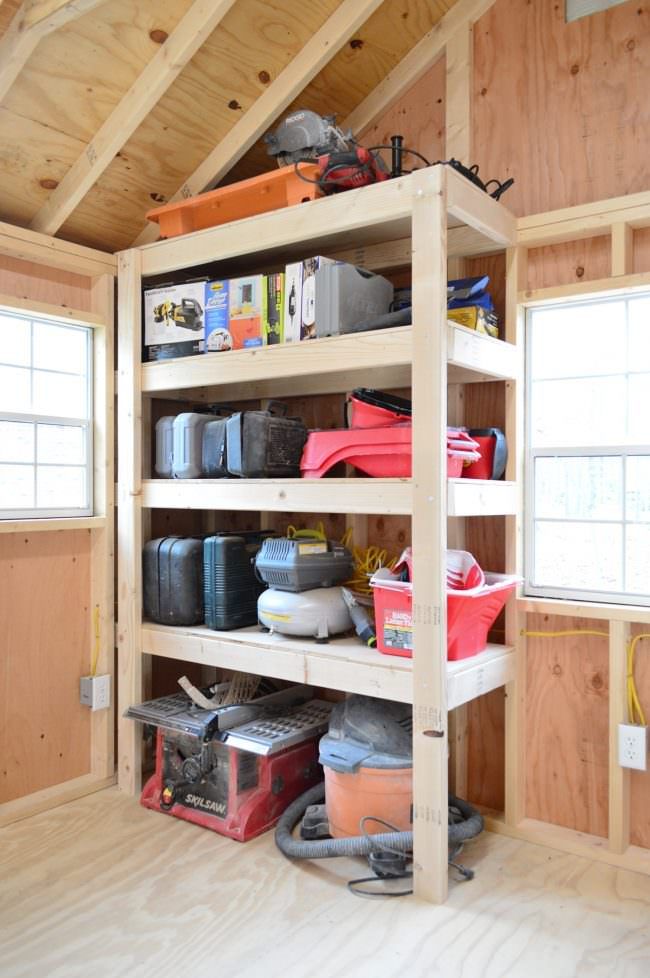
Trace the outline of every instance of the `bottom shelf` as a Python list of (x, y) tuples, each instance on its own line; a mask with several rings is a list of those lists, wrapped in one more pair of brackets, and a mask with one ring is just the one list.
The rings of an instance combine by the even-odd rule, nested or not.
[[(412, 659), (384, 655), (365, 647), (355, 638), (334, 639), (326, 644), (262, 632), (255, 627), (224, 632), (210, 630), (203, 626), (181, 627), (145, 623), (142, 627), (142, 651), (146, 654), (255, 673), (285, 680), (404, 702), (412, 702)], [(482, 653), (466, 659), (448, 663), (448, 708), (453, 709), (514, 679), (515, 661), (514, 648), (489, 644)]]

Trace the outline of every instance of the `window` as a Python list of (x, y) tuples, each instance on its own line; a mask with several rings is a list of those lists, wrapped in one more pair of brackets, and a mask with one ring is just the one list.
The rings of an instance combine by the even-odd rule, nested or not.
[(650, 293), (532, 308), (527, 313), (526, 591), (531, 595), (650, 605)]
[(0, 510), (0, 519), (59, 517), (92, 515), (92, 328), (0, 311)]
[(597, 13), (622, 4), (626, 0), (566, 0), (565, 7), (565, 21), (568, 23), (592, 14)]

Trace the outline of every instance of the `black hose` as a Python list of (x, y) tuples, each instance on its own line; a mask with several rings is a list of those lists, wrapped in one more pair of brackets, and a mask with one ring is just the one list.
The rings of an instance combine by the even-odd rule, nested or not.
[(344, 333), (354, 333), (377, 329), (388, 328), (410, 324), (412, 320), (412, 307), (407, 307), (403, 309), (379, 315), (370, 319), (345, 327)]
[[(275, 833), (276, 844), (285, 856), (295, 859), (306, 858), (312, 859), (327, 858), (334, 856), (365, 856), (376, 848), (388, 847), (401, 852), (410, 852), (413, 847), (413, 831), (381, 833), (374, 835), (322, 840), (298, 840), (293, 837), (292, 831), (309, 806), (321, 803), (325, 800), (325, 788), (323, 782), (310, 789), (289, 805), (278, 822)], [(463, 817), (462, 821), (449, 825), (449, 844), (455, 845), (478, 835), (483, 830), (483, 817), (468, 803), (449, 794), (449, 805), (458, 809)]]

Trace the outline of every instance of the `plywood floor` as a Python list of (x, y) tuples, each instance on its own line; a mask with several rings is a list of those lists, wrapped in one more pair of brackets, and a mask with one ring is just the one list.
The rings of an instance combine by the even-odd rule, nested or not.
[(344, 880), (363, 866), (337, 859), (318, 864), (290, 864), (277, 853), (270, 835), (243, 846), (166, 816), (144, 810), (112, 788), (3, 830), (0, 839), (0, 974), (3, 978), (122, 978), (213, 978), (547, 978), (646, 978), (650, 972), (650, 879), (517, 841), (486, 834), (465, 852), (464, 861), (478, 871), (473, 882), (452, 884), (449, 902), (438, 908), (404, 898), (379, 902), (357, 898), (347, 893)]

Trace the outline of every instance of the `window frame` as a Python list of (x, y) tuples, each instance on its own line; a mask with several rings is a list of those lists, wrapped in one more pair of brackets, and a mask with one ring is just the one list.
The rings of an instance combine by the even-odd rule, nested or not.
[[(38, 437), (38, 424), (47, 424), (84, 429), (85, 460), (83, 464), (85, 471), (85, 486), (87, 505), (83, 507), (36, 507), (9, 509), (0, 509), (0, 525), (4, 522), (59, 519), (93, 518), (95, 509), (94, 494), (94, 438), (95, 416), (95, 329), (91, 323), (77, 322), (36, 312), (32, 313), (27, 309), (17, 309), (10, 307), (0, 307), (0, 315), (23, 319), (29, 323), (42, 322), (70, 329), (82, 329), (86, 336), (86, 418), (65, 417), (29, 412), (0, 411), (0, 421), (30, 423), (34, 425), (34, 463), (17, 463), (33, 466), (36, 481), (39, 465), (37, 461)], [(29, 367), (21, 367), (29, 370), (31, 375), (36, 369), (31, 361)], [(66, 376), (64, 371), (44, 371)], [(11, 364), (5, 364), (0, 355), (0, 362), (4, 366), (22, 366)], [(55, 463), (39, 463), (45, 467)]]
[[(547, 585), (536, 585), (531, 582), (535, 564), (535, 526), (545, 518), (535, 518), (535, 462), (537, 458), (575, 458), (604, 457), (621, 458), (623, 467), (622, 485), (623, 514), (620, 520), (596, 519), (592, 521), (548, 518), (548, 522), (610, 524), (622, 527), (622, 552), (624, 568), (626, 525), (636, 521), (627, 520), (625, 509), (626, 485), (626, 459), (631, 456), (650, 457), (650, 443), (641, 445), (636, 444), (572, 446), (560, 448), (546, 446), (533, 448), (531, 434), (532, 415), (531, 406), (533, 388), (532, 367), (532, 316), (536, 310), (547, 310), (557, 307), (588, 305), (624, 300), (626, 304), (626, 325), (628, 321), (627, 302), (645, 295), (650, 298), (650, 284), (641, 289), (625, 289), (572, 297), (568, 296), (548, 301), (526, 303), (523, 308), (525, 365), (524, 398), (524, 511), (522, 523), (523, 545), (523, 597), (626, 606), (650, 607), (650, 586), (648, 595), (629, 592), (603, 591)], [(570, 377), (561, 377), (557, 380), (570, 380)], [(584, 378), (602, 375), (591, 374)], [(627, 369), (625, 377), (631, 373)]]

